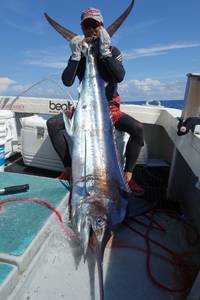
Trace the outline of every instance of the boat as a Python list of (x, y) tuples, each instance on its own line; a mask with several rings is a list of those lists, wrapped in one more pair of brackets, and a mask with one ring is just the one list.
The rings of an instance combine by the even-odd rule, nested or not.
[[(148, 102), (144, 105), (122, 104), (122, 110), (144, 123), (145, 144), (138, 159), (135, 171), (136, 180), (145, 187), (145, 200), (156, 204), (155, 210), (125, 221), (115, 234), (105, 250), (104, 267), (104, 277), (105, 299), (165, 300), (172, 299), (180, 299), (195, 300), (200, 299), (200, 253), (199, 249), (200, 217), (199, 203), (200, 197), (200, 132), (197, 126), (181, 137), (177, 135), (177, 124), (182, 120), (200, 115), (200, 74), (188, 74), (183, 110), (165, 107)], [(0, 188), (3, 192), (0, 196), (0, 300), (19, 300), (98, 299), (98, 283), (93, 252), (85, 264), (82, 259), (80, 247), (69, 228), (67, 207), (70, 186), (68, 182), (56, 179), (63, 167), (50, 142), (46, 127), (46, 121), (51, 115), (56, 114), (66, 107), (66, 99), (37, 98), (22, 96), (18, 97), (0, 96), (0, 155), (4, 153), (5, 162), (1, 157)], [(123, 150), (128, 136), (117, 132), (118, 147), (123, 160)], [(25, 190), (15, 194), (16, 190), (11, 190), (12, 193), (5, 193), (5, 187), (27, 186)]]

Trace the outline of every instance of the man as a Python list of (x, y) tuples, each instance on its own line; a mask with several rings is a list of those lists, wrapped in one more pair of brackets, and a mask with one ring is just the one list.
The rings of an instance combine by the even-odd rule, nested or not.
[[(92, 43), (97, 60), (97, 65), (99, 73), (102, 78), (106, 83), (105, 90), (106, 95), (110, 109), (114, 125), (117, 130), (127, 132), (130, 136), (127, 144), (125, 153), (126, 161), (124, 172), (124, 175), (132, 191), (138, 194), (143, 194), (143, 188), (136, 183), (133, 176), (133, 170), (141, 148), (144, 144), (143, 137), (143, 127), (141, 123), (120, 110), (120, 104), (121, 100), (117, 91), (118, 83), (124, 79), (125, 71), (122, 62), (122, 56), (120, 52), (116, 47), (112, 46), (110, 37), (103, 25), (103, 18), (100, 11), (94, 8), (88, 8), (81, 14), (81, 25), (84, 36), (75, 36), (70, 43), (72, 54), (69, 59), (68, 64), (62, 75), (62, 80), (65, 86), (72, 86), (77, 75), (81, 83), (84, 76), (86, 60), (84, 56), (84, 40), (88, 43)], [(52, 117), (52, 118), (47, 121), (47, 125), (52, 144), (60, 157), (65, 167), (64, 172), (60, 175), (59, 179), (69, 179), (71, 172), (71, 160), (68, 145), (64, 134), (65, 130), (62, 115)]]

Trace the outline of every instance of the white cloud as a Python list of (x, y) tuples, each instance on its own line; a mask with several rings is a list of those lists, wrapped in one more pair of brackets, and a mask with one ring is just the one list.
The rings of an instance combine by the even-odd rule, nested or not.
[(0, 77), (0, 95), (17, 95), (21, 93), (27, 89), (29, 85), (27, 85), (17, 84), (17, 82), (8, 78), (9, 77)]
[(154, 19), (148, 20), (138, 23), (134, 24), (134, 27), (133, 25), (132, 29), (134, 32), (138, 32), (143, 31), (147, 29), (149, 30), (149, 27), (156, 25), (157, 25), (165, 20), (164, 18), (159, 18), (161, 19)]
[(69, 50), (68, 48), (66, 52), (66, 56), (63, 52), (63, 48), (64, 47), (60, 48), (56, 47), (58, 48), (44, 49), (38, 49), (25, 51), (24, 54), (26, 58), (25, 61), (26, 64), (39, 67), (46, 68), (59, 69), (63, 69), (66, 67), (67, 63), (67, 59), (70, 55)]
[[(68, 98), (72, 97), (76, 98), (77, 97), (77, 93), (73, 92), (76, 90), (70, 88), (66, 89), (61, 82), (60, 75), (61, 74), (53, 74), (36, 82), (32, 82), (31, 84), (20, 84), (7, 78), (6, 77), (8, 84), (9, 82), (11, 83), (3, 86), (8, 88), (1, 89), (1, 83), (0, 86), (0, 95), (3, 96), (18, 96), (39, 97), (49, 97), (53, 99), (58, 98), (64, 98), (68, 97)], [(3, 80), (1, 81), (2, 78), (0, 76), (0, 84), (2, 81), (2, 87), (3, 85)], [(71, 96), (68, 95), (70, 94)]]
[(30, 60), (28, 63), (30, 65), (40, 66), (41, 67), (45, 67), (57, 69), (63, 69), (65, 68), (67, 64), (65, 60), (65, 62), (57, 61), (53, 61), (53, 59), (49, 58), (49, 60), (47, 59)]
[(124, 81), (119, 87), (119, 91), (121, 96), (123, 100), (147, 100), (158, 99), (162, 100), (167, 99), (183, 99), (185, 87), (185, 82), (181, 81), (162, 81), (155, 79), (146, 78), (146, 79), (141, 80), (133, 79), (128, 81)]
[(164, 55), (170, 51), (177, 49), (182, 49), (189, 48), (200, 47), (200, 43), (176, 43), (178, 44), (161, 45), (144, 48), (140, 48), (132, 49), (127, 51), (123, 51), (123, 58), (126, 60), (136, 59), (141, 57), (150, 56)]
[[(119, 92), (123, 100), (148, 100), (183, 99), (185, 90), (185, 81), (175, 80), (171, 81), (167, 80), (162, 80), (156, 79), (146, 78), (141, 80), (135, 79), (125, 81), (119, 85)], [(12, 80), (7, 77), (0, 77), (0, 95), (24, 95), (38, 97), (66, 98), (66, 93), (70, 92), (71, 96), (75, 98), (77, 97), (77, 92), (75, 86), (70, 89), (65, 89), (60, 82), (60, 75), (55, 74), (50, 76), (43, 80), (36, 82), (38, 83), (27, 85), (19, 84)]]
[(0, 93), (2, 93), (8, 90), (10, 87), (11, 86), (16, 83), (15, 82), (15, 81), (12, 80), (7, 77), (0, 77)]
[(11, 86), (9, 90), (11, 92), (15, 95), (21, 94), (21, 93), (27, 89), (30, 85), (25, 85), (15, 84)]

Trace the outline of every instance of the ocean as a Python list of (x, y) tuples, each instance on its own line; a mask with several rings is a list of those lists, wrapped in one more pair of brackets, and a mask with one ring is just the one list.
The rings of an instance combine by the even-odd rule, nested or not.
[[(160, 100), (160, 104), (163, 106), (172, 108), (181, 109), (182, 109), (184, 104), (184, 100)], [(132, 104), (143, 105), (147, 102), (145, 101), (133, 101), (129, 100), (131, 101), (122, 101), (123, 104)], [(153, 105), (157, 105), (157, 102), (155, 101), (151, 101), (150, 104)]]

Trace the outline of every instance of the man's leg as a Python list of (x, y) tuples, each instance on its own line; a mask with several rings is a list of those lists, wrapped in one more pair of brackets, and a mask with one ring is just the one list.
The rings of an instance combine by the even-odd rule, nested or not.
[(126, 158), (126, 162), (124, 172), (125, 177), (131, 189), (139, 194), (144, 192), (143, 188), (141, 187), (135, 182), (134, 177), (133, 171), (135, 166), (136, 161), (139, 155), (141, 149), (144, 144), (143, 131), (143, 126), (141, 123), (130, 116), (126, 114), (123, 114), (115, 123), (115, 128), (120, 131), (127, 132), (130, 136), (126, 146), (125, 156)]
[(65, 128), (62, 114), (60, 114), (54, 116), (47, 120), (47, 127), (50, 139), (55, 150), (59, 156), (64, 166), (64, 170), (62, 174), (59, 177), (59, 179), (69, 179), (71, 175), (71, 158), (67, 141), (65, 137)]

